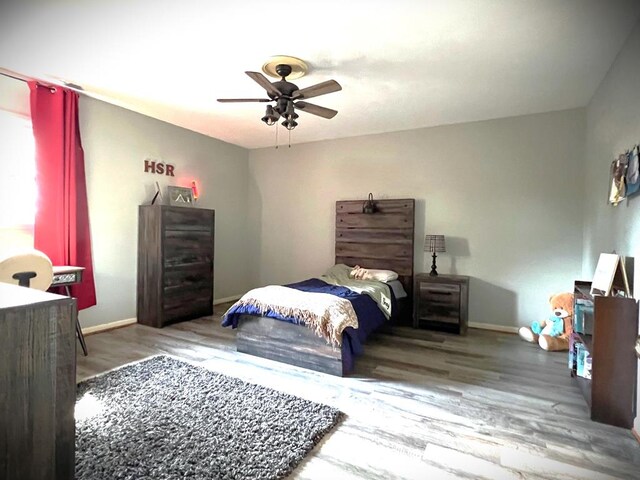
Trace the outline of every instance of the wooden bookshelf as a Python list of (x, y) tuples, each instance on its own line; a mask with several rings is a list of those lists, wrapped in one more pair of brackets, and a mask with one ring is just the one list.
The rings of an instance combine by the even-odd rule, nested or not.
[(634, 298), (592, 296), (589, 292), (591, 282), (577, 281), (574, 289), (575, 301), (580, 300), (593, 303), (592, 334), (576, 332), (575, 338), (584, 344), (592, 359), (592, 378), (588, 379), (578, 376), (573, 369), (572, 373), (590, 408), (591, 420), (626, 428), (632, 428), (635, 415), (636, 376), (637, 362), (634, 351), (634, 346), (638, 330), (638, 304)]

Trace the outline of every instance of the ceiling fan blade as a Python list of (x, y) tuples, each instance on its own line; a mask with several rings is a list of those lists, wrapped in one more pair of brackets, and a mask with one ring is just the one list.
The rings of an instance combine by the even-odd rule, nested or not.
[(241, 102), (270, 102), (273, 100), (269, 99), (217, 99), (217, 101), (222, 103)]
[(342, 88), (340, 84), (334, 80), (330, 80), (299, 90), (295, 91), (292, 96), (293, 99), (306, 99), (330, 93), (342, 90)]
[(256, 72), (246, 71), (245, 73), (251, 78), (265, 89), (267, 93), (275, 97), (281, 96), (282, 94), (262, 73)]
[(325, 118), (330, 119), (334, 117), (338, 112), (335, 110), (323, 107), (313, 104), (301, 101), (294, 103), (295, 108), (299, 109), (304, 112), (312, 114)]

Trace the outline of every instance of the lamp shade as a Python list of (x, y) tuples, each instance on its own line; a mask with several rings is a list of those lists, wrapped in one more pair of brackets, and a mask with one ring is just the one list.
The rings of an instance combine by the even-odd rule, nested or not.
[(445, 241), (445, 235), (425, 235), (425, 244), (424, 251), (440, 253), (441, 252), (446, 252)]

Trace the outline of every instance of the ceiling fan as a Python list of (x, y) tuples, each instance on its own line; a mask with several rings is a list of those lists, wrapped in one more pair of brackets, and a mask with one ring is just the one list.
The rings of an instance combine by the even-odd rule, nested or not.
[[(296, 120), (298, 116), (295, 109), (329, 119), (333, 118), (338, 112), (334, 110), (309, 103), (303, 100), (342, 90), (341, 85), (333, 79), (306, 88), (300, 89), (294, 84), (285, 79), (292, 73), (292, 65), (280, 63), (275, 66), (275, 75), (280, 76), (281, 80), (271, 83), (262, 73), (249, 71), (245, 72), (248, 76), (265, 89), (269, 98), (221, 99), (216, 100), (224, 103), (239, 102), (275, 102), (275, 105), (267, 105), (265, 115), (261, 120), (269, 126), (274, 125), (282, 117), (284, 118), (282, 125), (289, 130), (293, 130), (298, 124)], [(303, 73), (297, 72), (298, 76), (302, 76), (306, 70), (306, 64)]]

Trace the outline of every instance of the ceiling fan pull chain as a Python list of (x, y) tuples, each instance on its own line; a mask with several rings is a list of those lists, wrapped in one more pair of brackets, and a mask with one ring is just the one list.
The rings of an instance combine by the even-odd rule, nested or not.
[(277, 149), (279, 148), (278, 143), (278, 123), (276, 123), (275, 136), (276, 143), (275, 148)]
[(291, 148), (291, 130), (288, 130), (288, 148)]

